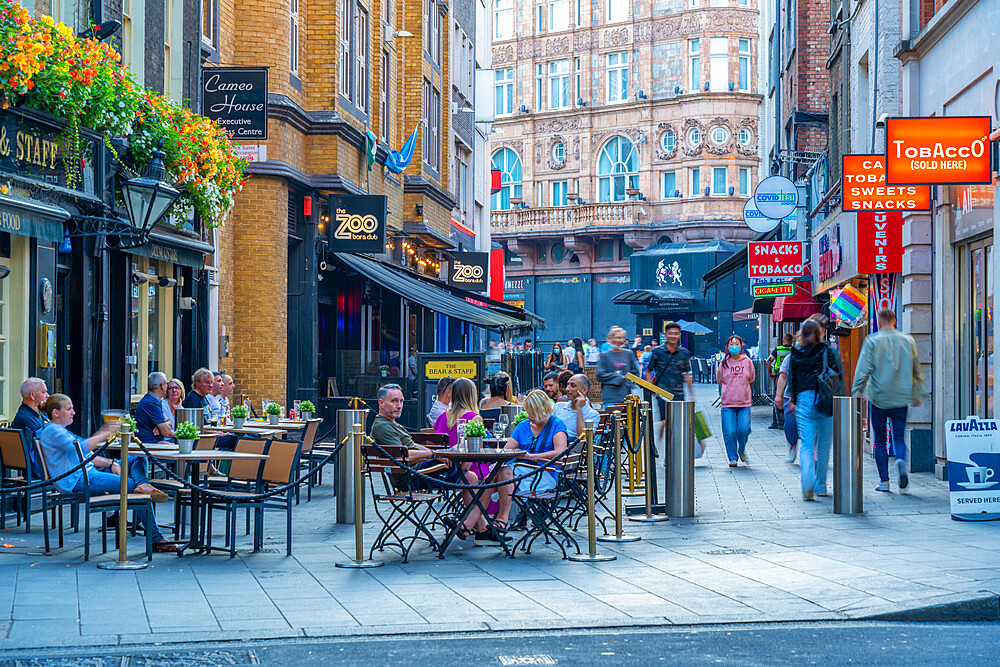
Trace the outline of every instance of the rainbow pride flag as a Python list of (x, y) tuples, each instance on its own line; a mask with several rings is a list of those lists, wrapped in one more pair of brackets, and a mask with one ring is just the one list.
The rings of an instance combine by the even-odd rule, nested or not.
[(830, 305), (830, 312), (839, 322), (849, 325), (856, 322), (862, 317), (867, 315), (868, 296), (848, 284), (836, 295)]

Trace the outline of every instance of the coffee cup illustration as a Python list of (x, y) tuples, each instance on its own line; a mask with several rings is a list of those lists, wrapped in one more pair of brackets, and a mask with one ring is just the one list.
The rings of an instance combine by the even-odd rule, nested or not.
[(985, 483), (993, 477), (995, 473), (994, 470), (986, 466), (970, 466), (965, 468), (970, 482), (976, 484), (980, 484)]

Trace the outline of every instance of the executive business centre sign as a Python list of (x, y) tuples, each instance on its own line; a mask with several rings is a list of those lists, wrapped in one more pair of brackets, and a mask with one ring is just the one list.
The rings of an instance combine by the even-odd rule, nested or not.
[(202, 114), (215, 122), (237, 140), (268, 139), (267, 124), (268, 100), (268, 68), (232, 67), (204, 68), (202, 75)]

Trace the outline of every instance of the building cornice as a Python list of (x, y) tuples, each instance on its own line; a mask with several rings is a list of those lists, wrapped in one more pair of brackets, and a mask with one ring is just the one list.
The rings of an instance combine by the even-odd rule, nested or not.
[(404, 193), (413, 193), (423, 195), (434, 201), (449, 210), (453, 209), (457, 204), (456, 200), (441, 188), (420, 176), (415, 176), (405, 175), (403, 186)]
[(260, 162), (252, 162), (247, 165), (246, 172), (253, 175), (278, 177), (283, 178), (300, 187), (315, 189), (345, 191), (352, 194), (365, 194), (364, 190), (357, 185), (343, 178), (338, 174), (307, 174), (282, 161), (274, 160)]
[[(363, 150), (366, 145), (365, 133), (346, 121), (337, 111), (307, 111), (285, 95), (268, 94), (268, 117), (285, 123), (303, 134), (310, 135), (332, 135), (340, 137), (353, 146)], [(376, 161), (380, 164), (384, 164), (388, 153), (386, 145), (376, 144)]]
[(894, 49), (894, 56), (905, 64), (912, 60), (920, 58), (933, 48), (942, 37), (947, 34), (970, 9), (976, 4), (978, 0), (952, 0), (939, 9), (923, 29), (911, 39), (901, 41)]

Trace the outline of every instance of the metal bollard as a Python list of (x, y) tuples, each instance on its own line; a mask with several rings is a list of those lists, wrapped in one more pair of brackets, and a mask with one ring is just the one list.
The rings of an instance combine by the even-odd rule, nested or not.
[(598, 554), (597, 549), (595, 509), (595, 491), (593, 446), (594, 434), (594, 421), (588, 420), (585, 425), (587, 476), (588, 520), (588, 554), (572, 554), (568, 556), (569, 560), (580, 562), (600, 562), (616, 560), (616, 555)]
[(622, 499), (621, 472), (621, 415), (620, 411), (614, 411), (613, 416), (615, 426), (614, 437), (614, 453), (612, 462), (614, 479), (614, 504), (615, 534), (596, 537), (597, 541), (604, 542), (635, 542), (642, 538), (635, 536), (623, 535), (623, 523), (622, 518), (624, 510)]
[(695, 403), (691, 401), (669, 401), (667, 405), (668, 415), (666, 453), (667, 493), (666, 503), (668, 515), (673, 518), (694, 517), (694, 444), (695, 440), (694, 423)]
[(113, 570), (135, 570), (147, 568), (148, 562), (132, 562), (127, 560), (127, 510), (128, 488), (128, 459), (131, 436), (130, 425), (123, 421), (119, 427), (120, 463), (120, 498), (118, 514), (118, 527), (117, 531), (118, 545), (118, 560), (111, 562), (102, 562), (97, 565), (98, 569)]
[(649, 402), (643, 402), (643, 410), (642, 414), (645, 425), (644, 445), (647, 458), (645, 492), (645, 514), (631, 517), (630, 521), (635, 521), (649, 523), (667, 521), (669, 517), (665, 514), (653, 512), (653, 497), (656, 493), (655, 466), (653, 451), (652, 433), (653, 427), (651, 409)]
[(860, 414), (861, 399), (851, 396), (834, 396), (833, 401), (833, 497), (834, 513), (839, 514), (857, 515), (863, 513), (862, 448), (863, 444)]
[(509, 421), (502, 437), (509, 438), (514, 428), (514, 421), (518, 415), (522, 410), (522, 406), (515, 404), (508, 404), (500, 407), (501, 414), (507, 415)]
[(355, 559), (351, 561), (338, 562), (334, 565), (339, 568), (375, 568), (383, 565), (381, 561), (368, 560), (364, 559), (363, 533), (364, 483), (361, 463), (362, 457), (362, 443), (365, 438), (362, 423), (355, 423), (351, 432), (354, 466), (354, 507), (363, 509), (361, 514), (355, 522)]
[[(355, 523), (354, 472), (359, 461), (355, 461), (355, 453), (350, 439), (347, 444), (341, 448), (336, 458), (335, 472), (336, 518), (336, 523), (349, 524)], [(337, 442), (342, 442), (353, 437), (353, 425), (360, 423), (364, 425), (367, 409), (342, 409), (337, 411)], [(362, 523), (365, 514), (363, 504), (359, 510)]]

